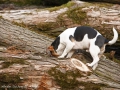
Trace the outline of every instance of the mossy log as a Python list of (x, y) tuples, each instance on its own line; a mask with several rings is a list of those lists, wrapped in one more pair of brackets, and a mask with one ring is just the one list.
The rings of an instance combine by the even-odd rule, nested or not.
[(51, 39), (46, 36), (42, 35), (39, 35), (39, 34), (29, 30), (13, 24), (13, 23), (10, 22), (6, 20), (2, 19), (0, 19), (0, 43), (8, 46), (16, 46), (22, 49), (27, 50), (33, 52), (42, 53), (46, 53), (46, 49), (51, 42)]
[[(34, 52), (46, 53), (46, 49), (50, 44), (53, 40), (52, 39), (40, 34), (38, 34), (34, 32), (29, 30), (13, 24), (13, 23), (10, 22), (6, 20), (2, 19), (0, 19), (0, 42), (1, 44), (4, 43), (8, 45), (17, 46), (22, 49), (28, 50)], [(116, 63), (115, 62), (104, 58), (100, 60), (99, 65), (93, 74), (97, 76), (102, 82), (106, 84), (110, 87), (119, 88), (120, 90), (120, 64)], [(90, 58), (89, 56), (88, 58)], [(50, 59), (49, 61), (51, 61)], [(85, 53), (84, 54), (85, 56)]]

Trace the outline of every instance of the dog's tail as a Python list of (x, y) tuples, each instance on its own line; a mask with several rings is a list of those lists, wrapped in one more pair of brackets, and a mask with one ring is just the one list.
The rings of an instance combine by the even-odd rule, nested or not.
[(110, 45), (114, 44), (117, 40), (118, 38), (118, 33), (114, 27), (113, 26), (113, 31), (114, 35), (113, 39), (108, 42), (107, 44)]

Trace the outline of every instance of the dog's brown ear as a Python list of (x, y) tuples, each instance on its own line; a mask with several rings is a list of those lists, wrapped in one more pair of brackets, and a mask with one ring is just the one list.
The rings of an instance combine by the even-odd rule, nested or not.
[(55, 51), (53, 47), (54, 46), (49, 46), (48, 49), (51, 53), (52, 56), (57, 57), (59, 56)]
[(48, 49), (49, 51), (53, 51), (54, 50), (53, 46), (49, 46)]

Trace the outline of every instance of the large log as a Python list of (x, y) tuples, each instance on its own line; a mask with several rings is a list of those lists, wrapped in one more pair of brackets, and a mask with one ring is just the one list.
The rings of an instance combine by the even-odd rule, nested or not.
[(105, 60), (101, 60), (99, 63), (99, 65), (95, 72), (95, 76), (96, 74), (103, 82), (104, 83), (112, 87), (115, 87), (120, 89), (120, 64), (116, 63), (115, 62), (108, 59), (103, 59)]
[[(23, 49), (31, 51), (33, 52), (46, 53), (46, 47), (48, 47), (53, 40), (43, 35), (35, 33), (35, 32), (29, 30), (16, 25), (14, 25), (10, 22), (6, 20), (2, 19), (0, 19), (0, 43), (5, 43), (9, 45), (15, 46), (19, 46), (21, 48), (25, 48)], [(107, 84), (108, 86), (109, 84), (109, 87), (119, 88), (120, 90), (120, 64), (114, 62), (104, 58), (105, 59), (103, 59), (99, 62), (99, 66), (98, 67), (94, 73), (91, 75), (94, 75), (99, 78), (102, 82), (103, 83)], [(53, 60), (48, 60), (51, 61)], [(90, 58), (89, 56), (88, 58)], [(85, 56), (85, 53), (84, 54)]]
[(13, 24), (12, 23), (7, 21), (8, 20), (0, 19), (0, 41), (3, 45), (3, 43), (6, 44), (10, 46), (10, 45), (12, 46), (16, 46), (20, 48), (22, 47), (22, 49), (28, 50), (33, 52), (42, 53), (46, 53), (46, 49), (51, 42), (51, 39), (46, 36), (42, 35), (39, 35), (39, 34), (29, 30)]
[[(117, 88), (120, 89), (120, 63), (116, 63), (113, 58), (113, 60), (108, 59), (106, 56), (102, 56), (99, 62), (98, 66), (94, 72), (93, 74), (98, 77), (99, 77), (99, 78), (102, 82), (103, 83), (111, 87)], [(88, 53), (84, 51), (81, 53), (85, 54), (82, 56), (86, 57), (87, 61), (91, 61), (92, 58), (89, 53)]]

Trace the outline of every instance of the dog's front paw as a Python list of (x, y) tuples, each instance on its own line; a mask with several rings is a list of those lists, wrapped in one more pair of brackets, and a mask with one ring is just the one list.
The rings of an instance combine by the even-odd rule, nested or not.
[(65, 58), (63, 56), (59, 56), (58, 58)]
[(86, 50), (86, 52), (89, 52), (89, 50)]
[(90, 63), (86, 63), (87, 66), (92, 67)]
[(91, 71), (93, 70), (93, 69), (90, 63), (86, 63), (86, 64)]

